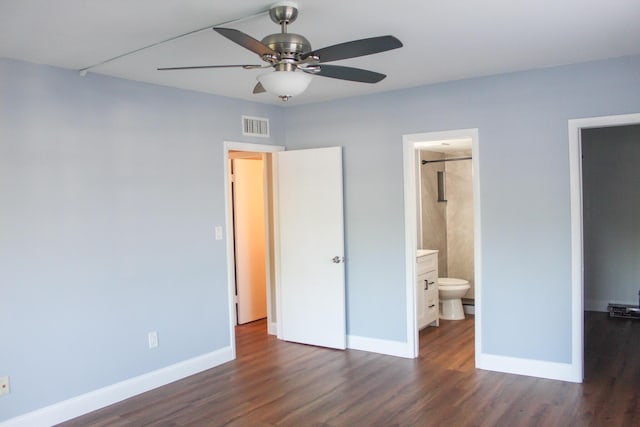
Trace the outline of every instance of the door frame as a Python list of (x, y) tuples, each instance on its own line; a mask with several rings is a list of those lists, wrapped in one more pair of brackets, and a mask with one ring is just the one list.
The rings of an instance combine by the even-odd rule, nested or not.
[(468, 138), (472, 140), (472, 150), (474, 229), (474, 269), (475, 303), (475, 366), (479, 365), (478, 361), (481, 356), (482, 342), (481, 332), (482, 318), (481, 248), (480, 191), (480, 160), (478, 146), (478, 128), (431, 132), (403, 135), (403, 154), (405, 238), (405, 273), (407, 349), (412, 358), (418, 357), (419, 349), (417, 319), (417, 302), (415, 297), (416, 275), (417, 225), (417, 196), (418, 192), (416, 182), (417, 177), (416, 154), (416, 143)]
[(640, 113), (632, 114), (601, 116), (568, 120), (570, 189), (571, 233), (571, 281), (572, 343), (570, 377), (570, 381), (583, 382), (584, 378), (584, 296), (583, 219), (582, 168), (582, 146), (581, 133), (582, 129), (635, 125), (640, 124)]
[[(268, 154), (286, 150), (284, 146), (224, 141), (224, 148), (223, 163), (224, 185), (225, 229), (226, 241), (227, 263), (227, 284), (229, 299), (229, 321), (230, 343), (232, 354), (232, 359), (236, 359), (236, 351), (235, 328), (236, 323), (235, 308), (235, 284), (233, 238), (230, 198), (229, 165), (230, 158), (229, 151), (241, 151)], [(267, 318), (269, 333), (273, 333), (271, 305), (272, 300), (275, 296), (277, 308), (277, 295), (271, 295), (270, 267), (274, 253), (273, 255), (267, 247), (266, 254), (267, 314)], [(274, 237), (269, 234), (269, 226), (270, 214), (266, 208), (265, 216), (267, 239), (267, 246)], [(272, 191), (268, 189), (268, 183), (265, 179), (265, 204), (268, 204), (267, 197), (273, 197)]]

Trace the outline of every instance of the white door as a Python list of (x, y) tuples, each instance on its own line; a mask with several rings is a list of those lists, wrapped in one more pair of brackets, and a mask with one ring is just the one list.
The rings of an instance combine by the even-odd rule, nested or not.
[(278, 337), (288, 341), (341, 349), (346, 348), (343, 216), (342, 147), (278, 152), (276, 156), (278, 211), (278, 262), (279, 298)]
[(237, 306), (237, 324), (243, 324), (267, 317), (266, 300), (266, 252), (264, 197), (263, 160), (259, 159), (233, 159), (233, 206), (236, 274)]

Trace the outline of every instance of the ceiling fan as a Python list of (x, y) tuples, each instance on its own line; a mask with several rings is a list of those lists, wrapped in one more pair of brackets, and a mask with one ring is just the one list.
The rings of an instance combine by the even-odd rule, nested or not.
[(268, 35), (260, 41), (238, 30), (218, 27), (212, 28), (218, 33), (241, 46), (257, 54), (267, 65), (244, 64), (240, 65), (212, 65), (157, 68), (162, 71), (214, 68), (231, 68), (256, 69), (273, 68), (273, 70), (259, 75), (257, 84), (253, 90), (254, 94), (266, 92), (275, 94), (284, 101), (305, 91), (310, 82), (312, 75), (365, 83), (376, 83), (384, 79), (386, 75), (372, 71), (357, 68), (324, 64), (334, 61), (378, 53), (402, 47), (401, 41), (390, 35), (369, 38), (351, 41), (313, 50), (309, 41), (302, 35), (287, 32), (287, 26), (296, 20), (298, 13), (297, 3), (285, 1), (274, 4), (269, 11), (270, 19), (281, 27), (281, 32)]

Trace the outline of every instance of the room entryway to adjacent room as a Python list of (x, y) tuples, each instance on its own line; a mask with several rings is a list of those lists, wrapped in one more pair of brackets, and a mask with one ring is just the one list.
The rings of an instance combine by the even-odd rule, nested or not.
[[(587, 369), (586, 360), (592, 360), (591, 353), (599, 351), (594, 345), (600, 345), (598, 341), (589, 341), (589, 337), (609, 336), (611, 340), (637, 330), (631, 323), (640, 321), (608, 317), (610, 304), (638, 308), (640, 285), (637, 255), (640, 248), (640, 201), (640, 174), (637, 166), (640, 161), (640, 113), (625, 115), (569, 120), (570, 175), (571, 179), (572, 265), (572, 365), (574, 381), (591, 380), (590, 375), (596, 375), (593, 369)], [(624, 353), (636, 350), (632, 341), (617, 340), (616, 349), (622, 358)], [(602, 331), (586, 330), (585, 317), (590, 318), (601, 318), (599, 322), (589, 322), (603, 327)]]
[(480, 256), (480, 211), (478, 145), (478, 129), (463, 129), (457, 130), (404, 135), (404, 163), (406, 267), (407, 287), (407, 325), (409, 346), (413, 347), (413, 354), (418, 355), (419, 339), (425, 339), (429, 335), (419, 331), (431, 326), (438, 327), (441, 318), (454, 322), (475, 321), (475, 332), (471, 337), (476, 349), (480, 349), (481, 299), (479, 266)]
[(242, 152), (235, 151), (229, 153), (229, 163), (231, 204), (232, 234), (235, 281), (235, 311), (237, 324), (243, 324), (267, 318), (267, 286), (269, 282), (267, 275), (267, 209), (266, 204), (268, 195), (265, 186), (265, 161), (262, 153)]
[[(330, 147), (285, 151), (283, 147), (253, 144), (226, 142), (225, 147), (225, 196), (227, 207), (227, 235), (230, 336), (235, 337), (235, 326), (266, 318), (267, 332), (287, 341), (341, 349), (346, 349), (346, 315), (343, 213), (342, 147)], [(232, 348), (235, 353), (235, 341), (232, 337)]]

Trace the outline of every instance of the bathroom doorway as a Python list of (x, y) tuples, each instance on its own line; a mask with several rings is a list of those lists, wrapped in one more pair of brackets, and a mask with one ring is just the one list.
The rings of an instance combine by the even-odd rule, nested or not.
[(435, 141), (416, 143), (418, 167), (418, 174), (416, 184), (419, 193), (417, 227), (418, 250), (438, 250), (438, 278), (456, 278), (468, 282), (470, 288), (461, 296), (465, 313), (474, 315), (474, 270), (473, 217), (472, 150), (470, 138), (451, 140)]
[[(454, 278), (468, 283), (469, 288), (464, 290), (465, 313), (467, 317), (475, 316), (475, 323), (473, 327), (476, 353), (476, 362), (481, 340), (480, 331), (481, 320), (480, 255), (480, 230), (478, 152), (478, 129), (461, 130), (404, 135), (405, 221), (407, 283), (407, 320), (408, 340), (417, 357), (419, 350), (420, 325), (416, 324), (420, 314), (420, 290), (417, 281), (416, 255), (438, 251), (437, 273), (439, 277), (448, 277), (452, 282)], [(446, 322), (461, 322), (455, 319)]]

